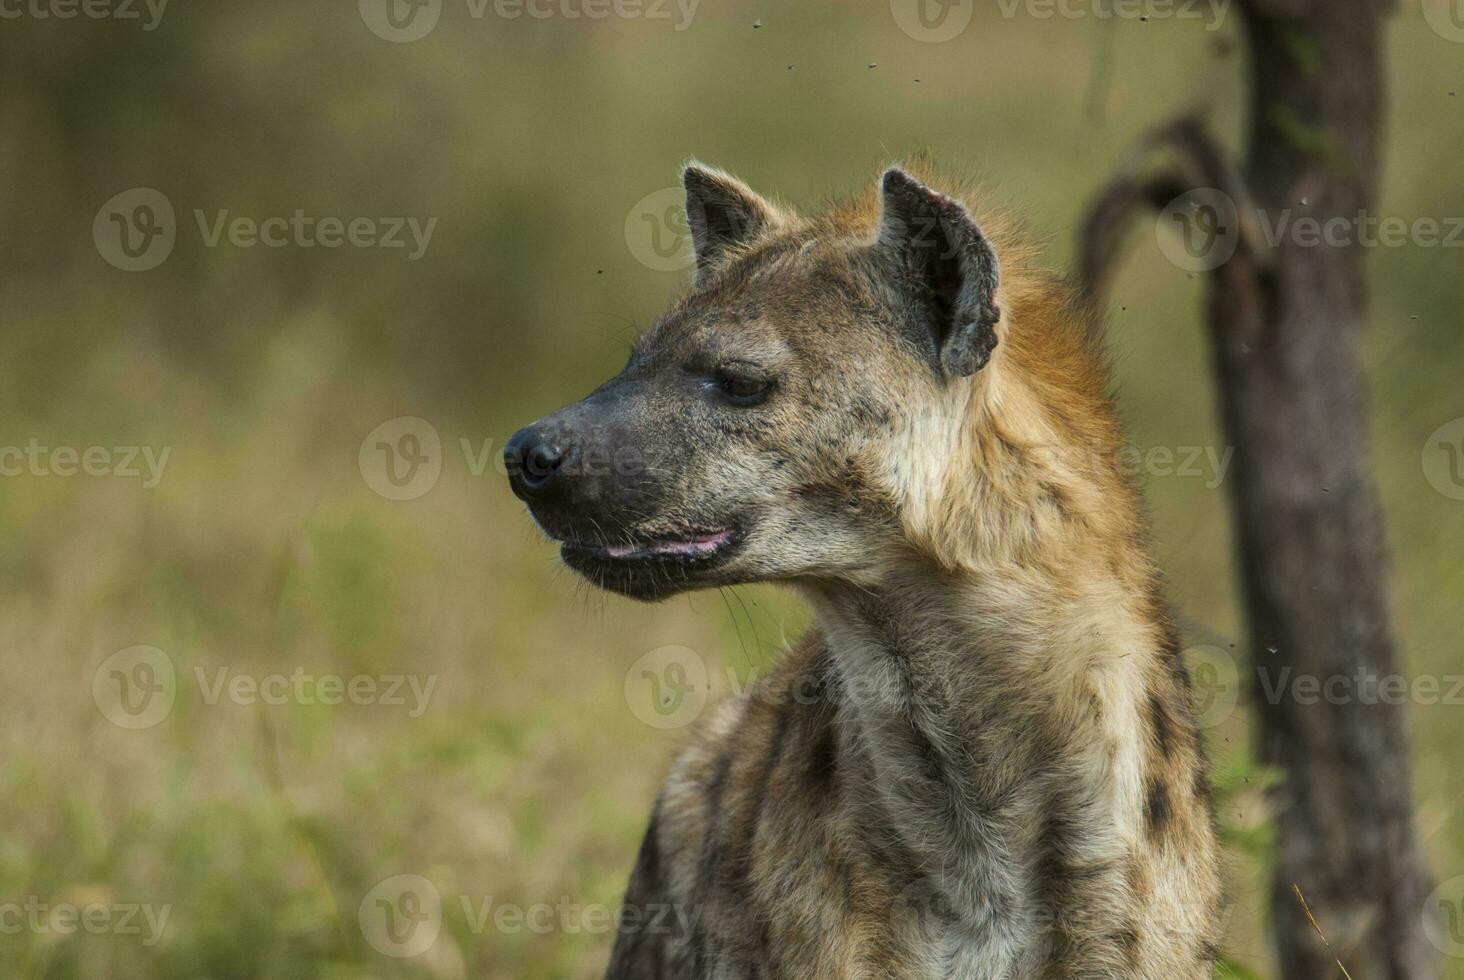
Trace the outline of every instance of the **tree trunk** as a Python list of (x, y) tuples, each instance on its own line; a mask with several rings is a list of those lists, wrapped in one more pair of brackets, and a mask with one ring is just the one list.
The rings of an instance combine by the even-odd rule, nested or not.
[[(1385, 0), (1241, 0), (1252, 59), (1248, 153), (1242, 173), (1235, 174), (1199, 124), (1187, 119), (1154, 137), (1187, 153), (1196, 172), (1139, 182), (1125, 176), (1111, 185), (1084, 228), (1083, 268), (1090, 294), (1098, 296), (1111, 265), (1114, 215), (1144, 205), (1160, 207), (1176, 186), (1220, 188), (1236, 200), (1241, 227), (1238, 252), (1208, 277), (1208, 308), (1223, 423), (1236, 455), (1230, 483), (1254, 666), (1260, 756), (1284, 775), (1273, 796), (1278, 843), (1272, 893), (1273, 923), (1284, 977), (1302, 980), (1341, 976), (1338, 959), (1360, 980), (1427, 980), (1437, 975), (1435, 956), (1420, 927), (1428, 880), (1415, 838), (1403, 707), (1377, 698), (1377, 678), (1400, 672), (1389, 620), (1385, 545), (1379, 504), (1371, 477), (1359, 345), (1366, 311), (1360, 242), (1338, 246), (1289, 235), (1263, 242), (1256, 229), (1277, 228), (1282, 217), (1348, 220), (1375, 212), (1383, 83), (1380, 53)], [(1342, 697), (1298, 698), (1289, 682), (1302, 675), (1347, 678)], [(1333, 948), (1328, 951), (1295, 896), (1299, 886)]]
[[(1361, 246), (1304, 245), (1283, 237), (1262, 274), (1254, 263), (1225, 266), (1210, 280), (1209, 301), (1223, 418), (1237, 456), (1232, 484), (1244, 590), (1254, 654), (1261, 758), (1285, 773), (1275, 793), (1278, 841), (1272, 905), (1283, 976), (1309, 980), (1341, 974), (1297, 903), (1292, 885), (1300, 886), (1342, 959), (1359, 977), (1422, 980), (1436, 971), (1420, 922), (1427, 881), (1414, 837), (1409, 758), (1402, 707), (1375, 698), (1376, 684), (1356, 681), (1398, 673), (1399, 664), (1389, 623), (1384, 532), (1370, 468), (1359, 342), (1366, 315)], [(1325, 219), (1375, 213), (1380, 113), (1384, 96), (1380, 54), (1383, 5), (1372, 0), (1318, 0), (1289, 4), (1245, 3), (1253, 66), (1249, 152), (1244, 175), (1253, 203), (1274, 228), (1283, 212)], [(1273, 691), (1286, 666), (1295, 674), (1354, 679), (1346, 703), (1305, 703), (1287, 693), (1271, 704), (1262, 677)]]

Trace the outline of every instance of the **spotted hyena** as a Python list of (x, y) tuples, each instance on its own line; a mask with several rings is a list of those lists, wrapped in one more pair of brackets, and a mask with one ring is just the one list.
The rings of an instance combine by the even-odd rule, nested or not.
[(694, 164), (683, 173), (697, 271), (689, 291), (636, 342), (626, 368), (584, 399), (518, 432), (506, 450), (513, 487), (572, 568), (600, 587), (642, 600), (737, 583), (784, 581), (812, 604), (818, 626), (751, 690), (723, 705), (676, 762), (658, 797), (630, 881), (608, 978), (1192, 978), (1209, 976), (1218, 951), (1219, 857), (1202, 749), (1189, 708), (1189, 685), (1152, 561), (1136, 492), (1118, 462), (1124, 441), (1109, 395), (1098, 323), (1062, 281), (1036, 267), (1034, 250), (1002, 215), (982, 215), (934, 178), (891, 168), (872, 193), (809, 218), (767, 201), (727, 174)]

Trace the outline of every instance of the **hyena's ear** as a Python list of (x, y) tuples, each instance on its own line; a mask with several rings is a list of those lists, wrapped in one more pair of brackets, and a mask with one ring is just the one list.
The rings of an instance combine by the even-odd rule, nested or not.
[(994, 297), (1000, 280), (997, 257), (981, 230), (960, 203), (926, 186), (897, 167), (885, 171), (881, 184), (882, 211), (876, 246), (893, 265), (901, 287), (908, 290), (924, 308), (929, 319), (941, 371), (948, 376), (969, 376), (985, 366), (997, 342), (995, 329), (1001, 315)]
[(779, 225), (782, 219), (777, 209), (733, 176), (692, 162), (683, 169), (682, 179), (686, 194), (686, 215), (693, 242), (698, 276), (718, 264), (730, 249), (746, 244)]

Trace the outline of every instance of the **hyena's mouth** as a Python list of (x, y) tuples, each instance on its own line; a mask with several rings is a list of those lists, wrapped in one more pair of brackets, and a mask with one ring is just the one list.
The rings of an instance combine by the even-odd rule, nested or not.
[(706, 557), (716, 553), (731, 543), (732, 533), (730, 529), (725, 528), (715, 532), (655, 540), (640, 544), (610, 544), (601, 549), (605, 557), (613, 559), (628, 559), (646, 557), (682, 556), (690, 558)]
[(735, 526), (712, 529), (696, 529), (669, 535), (607, 544), (568, 540), (561, 543), (561, 557), (567, 565), (603, 588), (637, 598), (654, 598), (698, 585), (703, 575), (721, 566), (732, 557), (741, 542), (741, 535)]

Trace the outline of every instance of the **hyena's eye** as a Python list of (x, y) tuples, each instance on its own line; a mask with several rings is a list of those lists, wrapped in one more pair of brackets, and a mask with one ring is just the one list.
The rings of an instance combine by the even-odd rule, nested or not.
[(766, 400), (773, 390), (774, 380), (764, 375), (739, 366), (719, 369), (713, 376), (712, 384), (720, 395), (728, 402), (739, 407), (750, 407), (760, 404)]

